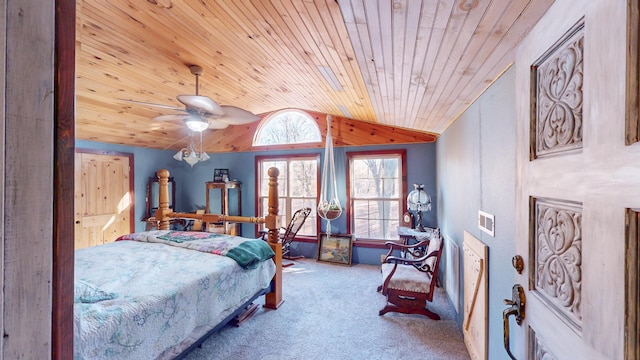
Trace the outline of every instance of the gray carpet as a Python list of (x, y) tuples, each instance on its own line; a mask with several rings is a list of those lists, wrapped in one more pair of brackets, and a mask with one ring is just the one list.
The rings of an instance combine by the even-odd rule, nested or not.
[(240, 327), (227, 326), (207, 340), (200, 349), (195, 350), (186, 357), (190, 360), (201, 359), (351, 359), (469, 359), (460, 331), (457, 327), (443, 290), (438, 287), (433, 303), (427, 306), (443, 318), (438, 322), (422, 316), (391, 313), (379, 317), (378, 312), (386, 303), (385, 297), (375, 291), (381, 280), (379, 266), (363, 265), (344, 266), (317, 262), (313, 259), (296, 260), (295, 265), (284, 269), (283, 278), (283, 293), (284, 303), (278, 310), (269, 310), (261, 307), (254, 316)]

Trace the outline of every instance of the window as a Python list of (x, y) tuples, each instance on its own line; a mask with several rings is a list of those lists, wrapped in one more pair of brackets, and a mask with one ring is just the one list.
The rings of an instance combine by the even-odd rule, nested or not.
[(406, 176), (406, 154), (404, 150), (375, 152), (355, 152), (347, 153), (348, 165), (348, 195), (350, 210), (350, 229), (357, 239), (390, 240), (397, 239), (397, 230), (402, 215), (404, 200), (406, 196), (406, 186), (403, 181)]
[(316, 236), (317, 232), (316, 210), (317, 198), (319, 191), (319, 155), (304, 155), (302, 156), (273, 156), (257, 157), (257, 168), (259, 192), (258, 197), (258, 214), (266, 215), (268, 210), (268, 169), (275, 166), (281, 172), (278, 178), (279, 188), (279, 207), (280, 223), (283, 228), (288, 224), (293, 213), (297, 210), (304, 207), (309, 207), (313, 210), (298, 233), (299, 236)]
[(298, 110), (293, 110), (289, 109), (274, 113), (263, 120), (256, 132), (254, 137), (253, 146), (267, 145), (290, 144), (322, 142), (321, 134), (316, 121), (309, 115), (305, 112)]

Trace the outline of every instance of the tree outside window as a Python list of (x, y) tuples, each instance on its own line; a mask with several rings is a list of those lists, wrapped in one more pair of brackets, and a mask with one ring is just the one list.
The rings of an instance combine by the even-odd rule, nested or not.
[(267, 145), (293, 144), (306, 143), (321, 142), (322, 140), (320, 131), (316, 122), (311, 116), (302, 111), (289, 109), (277, 112), (265, 119), (256, 132), (253, 143), (254, 146)]
[(351, 232), (359, 239), (393, 240), (397, 238), (397, 229), (402, 215), (405, 189), (402, 182), (405, 172), (405, 150), (388, 152), (347, 153), (350, 183), (348, 196), (351, 209)]

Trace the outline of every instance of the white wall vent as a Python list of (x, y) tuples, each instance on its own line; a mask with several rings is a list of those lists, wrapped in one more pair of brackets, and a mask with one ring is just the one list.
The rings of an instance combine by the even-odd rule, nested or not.
[(495, 226), (494, 215), (481, 211), (479, 211), (478, 218), (478, 225), (481, 230), (493, 237), (494, 237), (495, 232)]
[(444, 254), (446, 258), (446, 267), (445, 274), (446, 278), (445, 285), (445, 289), (451, 302), (454, 306), (456, 313), (460, 314), (459, 305), (459, 283), (460, 279), (459, 270), (459, 261), (460, 257), (459, 250), (459, 246), (447, 236), (445, 239), (445, 247)]

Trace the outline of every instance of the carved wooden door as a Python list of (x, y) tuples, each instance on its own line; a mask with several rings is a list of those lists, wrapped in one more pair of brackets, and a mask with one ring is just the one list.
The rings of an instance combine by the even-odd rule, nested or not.
[(75, 249), (107, 243), (113, 241), (119, 236), (131, 232), (132, 188), (130, 188), (130, 169), (128, 156), (96, 154), (92, 153), (75, 153)]
[[(523, 323), (519, 326), (511, 319), (511, 349), (517, 359), (634, 359), (637, 300), (637, 252), (629, 251), (626, 244), (638, 242), (625, 231), (627, 214), (640, 207), (640, 146), (637, 142), (637, 50), (637, 1), (585, 0), (557, 0), (520, 46), (516, 55), (517, 122), (516, 253), (524, 257), (524, 271), (516, 277), (525, 290), (526, 311)], [(505, 286), (505, 298), (511, 298), (511, 289)]]

